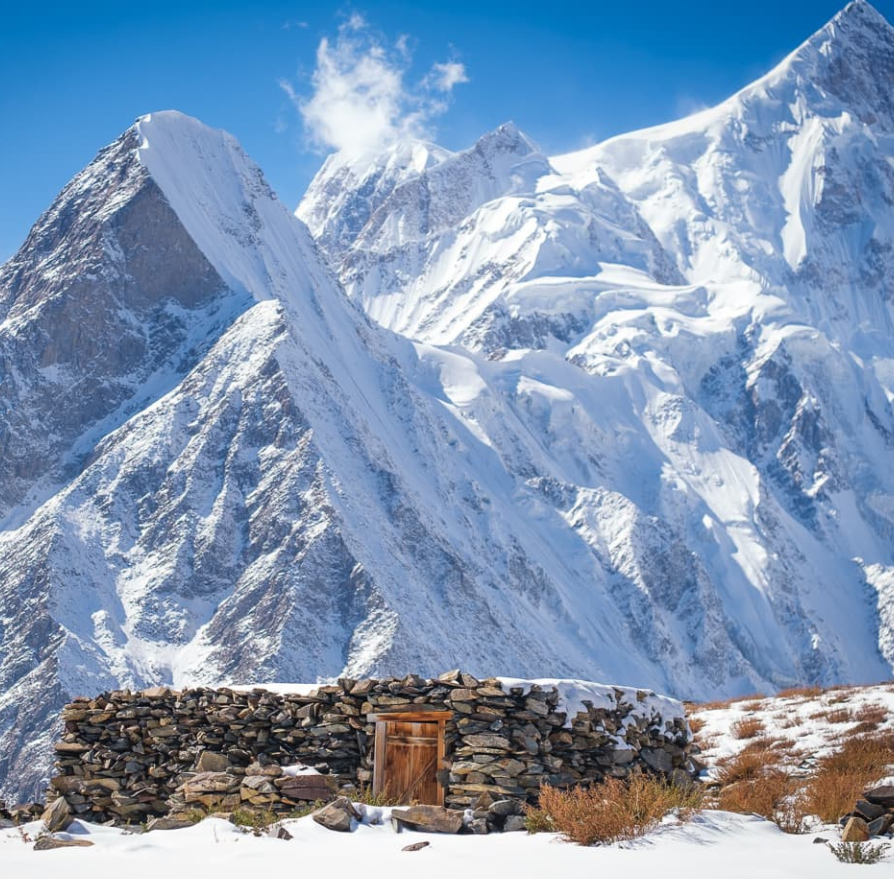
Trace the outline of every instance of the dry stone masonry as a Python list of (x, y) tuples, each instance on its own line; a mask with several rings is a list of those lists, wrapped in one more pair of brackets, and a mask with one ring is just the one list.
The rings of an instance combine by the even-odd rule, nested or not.
[[(310, 803), (368, 788), (373, 780), (375, 725), (369, 714), (427, 711), (444, 720), (444, 763), (437, 775), (447, 809), (472, 810), (483, 828), (498, 829), (520, 814), (524, 802), (535, 802), (541, 783), (563, 786), (642, 772), (658, 773), (685, 784), (699, 768), (682, 704), (645, 691), (575, 682), (531, 682), (492, 678), (481, 680), (455, 670), (436, 679), (346, 679), (299, 693), (235, 689), (112, 691), (92, 699), (78, 698), (63, 709), (64, 734), (55, 746), (58, 761), (47, 799), (64, 798), (75, 816), (94, 821), (136, 822), (198, 808), (208, 812), (250, 807), (284, 815)], [(300, 763), (312, 771), (289, 770)]]

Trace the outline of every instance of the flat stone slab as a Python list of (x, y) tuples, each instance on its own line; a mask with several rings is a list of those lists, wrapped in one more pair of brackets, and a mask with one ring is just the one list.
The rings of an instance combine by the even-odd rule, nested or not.
[(42, 851), (72, 847), (89, 847), (94, 845), (93, 841), (87, 840), (61, 839), (50, 836), (44, 836), (37, 840), (33, 848), (36, 851)]
[(894, 808), (894, 785), (889, 784), (887, 785), (882, 785), (864, 792), (863, 798), (869, 802), (887, 808)]
[(463, 813), (456, 810), (449, 810), (439, 806), (427, 805), (418, 805), (405, 809), (393, 809), (391, 813), (392, 821), (396, 821), (400, 824), (419, 831), (425, 832), (457, 834), (463, 826)]
[(168, 815), (151, 819), (148, 823), (146, 828), (147, 832), (157, 830), (168, 830), (183, 829), (189, 827), (194, 826), (195, 821), (173, 815)]

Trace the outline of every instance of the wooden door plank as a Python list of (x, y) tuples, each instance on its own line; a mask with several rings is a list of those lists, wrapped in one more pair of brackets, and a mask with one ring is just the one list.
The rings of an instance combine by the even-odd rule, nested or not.
[(375, 797), (383, 794), (385, 790), (385, 765), (386, 743), (386, 724), (383, 722), (376, 722), (374, 749), (373, 784), (373, 793)]

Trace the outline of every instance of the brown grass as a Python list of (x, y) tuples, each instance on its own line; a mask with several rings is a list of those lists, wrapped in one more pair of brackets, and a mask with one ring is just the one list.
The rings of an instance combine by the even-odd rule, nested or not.
[(690, 716), (688, 719), (690, 729), (694, 738), (706, 726), (706, 719), (699, 717), (694, 717)]
[(856, 710), (853, 715), (853, 719), (862, 722), (877, 724), (884, 722), (888, 717), (888, 711), (886, 707), (877, 703), (871, 703), (863, 706)]
[(757, 693), (736, 697), (725, 700), (719, 700), (697, 704), (695, 707), (700, 711), (707, 711), (727, 708), (734, 704), (741, 702), (758, 702), (766, 698), (765, 694)]
[(642, 775), (625, 780), (609, 778), (588, 788), (580, 787), (562, 790), (545, 785), (540, 788), (540, 804), (538, 809), (528, 808), (526, 813), (529, 824), (552, 826), (568, 840), (586, 846), (598, 843), (607, 844), (642, 836), (654, 828), (669, 811), (679, 808), (681, 818), (686, 819), (701, 805), (701, 792), (697, 789), (685, 790), (650, 776)]
[(879, 727), (879, 723), (863, 721), (859, 723), (848, 732), (848, 735), (854, 736), (855, 735), (868, 735), (877, 731)]
[(771, 769), (778, 768), (779, 763), (778, 756), (770, 751), (746, 749), (734, 755), (718, 760), (716, 764), (718, 782), (723, 787), (735, 784), (741, 781), (747, 781), (757, 779)]
[(750, 739), (756, 737), (764, 731), (764, 723), (758, 718), (743, 718), (731, 724), (731, 733), (735, 739)]
[(808, 783), (801, 797), (801, 806), (805, 813), (818, 815), (823, 822), (835, 822), (842, 815), (852, 810), (855, 801), (865, 789), (887, 773), (889, 765), (894, 763), (894, 732), (857, 737), (849, 736), (840, 750), (820, 760), (815, 773)]
[(706, 736), (700, 738), (698, 743), (700, 748), (704, 751), (712, 749), (716, 745), (718, 740), (720, 737), (719, 733), (713, 733), (713, 734)]
[(785, 832), (799, 832), (803, 815), (792, 806), (792, 801), (798, 790), (799, 782), (782, 767), (779, 761), (784, 751), (790, 750), (793, 742), (781, 739), (782, 749), (773, 749), (774, 740), (767, 739), (760, 742), (764, 747), (749, 747), (738, 754), (717, 763), (719, 786), (713, 805), (719, 809), (746, 814), (756, 814), (776, 822)]
[(853, 712), (848, 708), (828, 708), (809, 715), (809, 720), (824, 720), (830, 723), (845, 723), (853, 720)]
[(808, 699), (815, 698), (823, 694), (824, 690), (816, 686), (806, 686), (783, 689), (776, 694), (776, 698), (799, 698)]
[(757, 777), (737, 782), (720, 790), (717, 799), (717, 804), (720, 809), (739, 813), (756, 814), (774, 821), (784, 801), (793, 794), (796, 788), (796, 782), (783, 770), (776, 765), (765, 768)]
[(761, 735), (748, 743), (743, 750), (746, 751), (772, 751), (778, 756), (788, 756), (796, 752), (796, 743), (794, 739)]

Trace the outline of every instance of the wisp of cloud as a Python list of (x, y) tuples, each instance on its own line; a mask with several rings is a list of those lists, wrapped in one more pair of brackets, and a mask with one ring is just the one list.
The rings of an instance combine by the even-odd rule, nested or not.
[(355, 155), (377, 150), (402, 138), (431, 138), (434, 120), (447, 109), (454, 87), (468, 81), (464, 65), (456, 60), (434, 64), (429, 72), (417, 83), (408, 83), (411, 55), (406, 37), (402, 37), (391, 47), (376, 35), (362, 17), (355, 14), (340, 27), (335, 42), (322, 38), (316, 53), (316, 67), (311, 79), (313, 91), (309, 97), (300, 95), (288, 81), (281, 81), (281, 86), (300, 112), (308, 137), (317, 148), (338, 150)]

